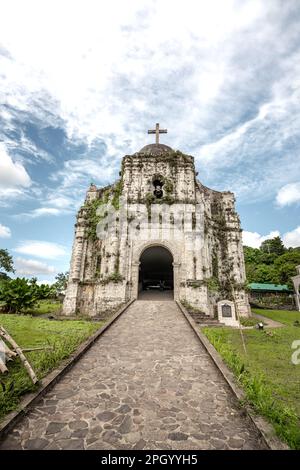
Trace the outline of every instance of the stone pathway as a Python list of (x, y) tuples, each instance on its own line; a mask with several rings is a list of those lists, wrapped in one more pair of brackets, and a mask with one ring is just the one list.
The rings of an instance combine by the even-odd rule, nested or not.
[(174, 301), (136, 301), (108, 330), (100, 339), (68, 373), (16, 427), (2, 444), (0, 449), (191, 449), (259, 449), (263, 447), (251, 423), (238, 407), (224, 380), (199, 342)]
[(162, 291), (153, 289), (153, 290), (140, 291), (138, 299), (141, 300), (147, 300), (164, 301), (168, 300), (169, 301), (174, 299), (174, 294), (173, 290), (168, 290)]
[(277, 321), (256, 313), (253, 313), (251, 314), (259, 320), (265, 323), (265, 327), (268, 328), (279, 328), (285, 326), (285, 325)]

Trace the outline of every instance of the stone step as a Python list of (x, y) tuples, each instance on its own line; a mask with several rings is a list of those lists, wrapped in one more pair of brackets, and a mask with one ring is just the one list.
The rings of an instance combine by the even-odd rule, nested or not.
[(196, 319), (196, 318), (201, 319), (212, 318), (208, 316), (205, 313), (201, 312), (197, 312), (189, 311), (190, 316), (191, 316)]
[(189, 315), (192, 317), (196, 324), (208, 326), (221, 326), (221, 325), (217, 319), (213, 318), (208, 316), (202, 312), (189, 312)]

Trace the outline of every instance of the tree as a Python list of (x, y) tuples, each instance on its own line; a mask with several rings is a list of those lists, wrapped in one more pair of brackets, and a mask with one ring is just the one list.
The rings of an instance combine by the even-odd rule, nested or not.
[(10, 272), (14, 273), (13, 260), (12, 256), (9, 253), (7, 249), (0, 249), (0, 270), (2, 269), (8, 273)]
[(266, 240), (261, 244), (260, 249), (262, 252), (270, 254), (275, 254), (279, 256), (285, 253), (286, 249), (280, 237), (278, 236), (271, 239)]
[(296, 248), (297, 249), (290, 249), (285, 253), (277, 258), (274, 263), (274, 267), (276, 274), (276, 282), (280, 284), (288, 284), (289, 288), (293, 288), (291, 277), (296, 276), (296, 266), (300, 264), (300, 250)]
[(245, 262), (248, 263), (261, 264), (259, 263), (268, 264), (273, 264), (275, 259), (278, 257), (275, 253), (270, 253), (264, 252), (257, 248), (247, 247), (249, 246), (244, 246), (244, 254)]
[(274, 282), (274, 276), (275, 274), (274, 267), (266, 264), (246, 264), (246, 270), (247, 278), (248, 282), (266, 283), (270, 283)]
[(32, 283), (27, 279), (23, 278), (17, 278), (13, 279), (7, 280), (0, 284), (0, 300), (5, 302), (5, 310), (11, 313), (15, 313), (32, 308), (38, 299), (38, 293), (37, 286)]
[(245, 263), (255, 263), (259, 262), (261, 256), (261, 252), (259, 249), (246, 246), (244, 246), (244, 255)]
[(60, 293), (66, 289), (69, 275), (69, 272), (64, 272), (66, 273), (61, 272), (63, 273), (58, 273), (55, 277), (56, 281), (53, 285), (53, 286), (56, 290), (57, 293)]
[(39, 300), (52, 298), (55, 297), (56, 290), (54, 285), (42, 284), (38, 286), (37, 293)]

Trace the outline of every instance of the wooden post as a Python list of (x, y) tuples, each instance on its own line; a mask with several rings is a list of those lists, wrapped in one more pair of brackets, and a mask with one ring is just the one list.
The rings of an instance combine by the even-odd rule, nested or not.
[(1, 373), (5, 373), (9, 371), (8, 370), (4, 362), (1, 358), (0, 356), (0, 371)]
[(20, 358), (24, 365), (31, 379), (34, 384), (38, 382), (38, 380), (31, 366), (23, 353), (21, 348), (18, 345), (2, 326), (0, 326), (0, 336), (10, 344), (16, 352)]

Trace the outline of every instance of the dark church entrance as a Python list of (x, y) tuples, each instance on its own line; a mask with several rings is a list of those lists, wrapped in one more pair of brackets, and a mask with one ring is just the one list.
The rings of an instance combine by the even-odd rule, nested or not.
[(169, 299), (173, 299), (173, 286), (174, 282), (173, 277), (173, 256), (166, 248), (159, 246), (154, 246), (146, 249), (142, 254), (140, 258), (139, 279), (139, 299)]

